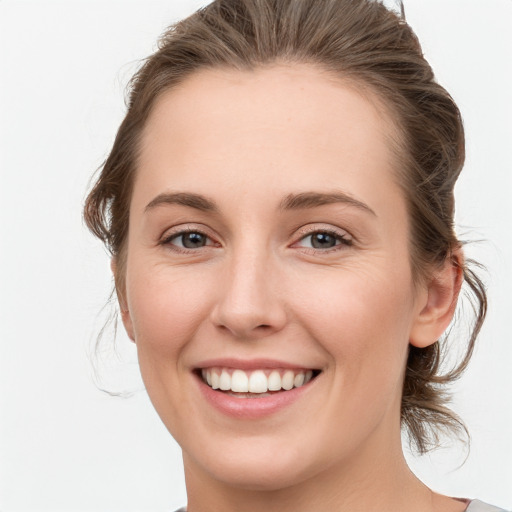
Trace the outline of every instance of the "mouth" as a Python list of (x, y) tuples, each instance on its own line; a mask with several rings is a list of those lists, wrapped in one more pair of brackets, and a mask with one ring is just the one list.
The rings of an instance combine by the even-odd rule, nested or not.
[(307, 385), (320, 374), (321, 370), (300, 368), (294, 369), (286, 368), (266, 368), (247, 370), (228, 367), (209, 367), (196, 369), (196, 374), (210, 389), (235, 398), (262, 398), (284, 393)]

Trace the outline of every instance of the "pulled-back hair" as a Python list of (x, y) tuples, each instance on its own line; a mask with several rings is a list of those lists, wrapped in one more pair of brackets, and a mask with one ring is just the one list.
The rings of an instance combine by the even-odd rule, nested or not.
[(454, 230), (454, 186), (465, 159), (464, 133), (460, 112), (448, 92), (436, 82), (431, 67), (423, 56), (418, 39), (403, 17), (389, 10), (377, 0), (217, 0), (169, 28), (160, 39), (158, 50), (146, 60), (131, 81), (127, 113), (118, 131), (113, 147), (85, 204), (84, 215), (87, 225), (107, 246), (118, 267), (117, 291), (123, 290), (123, 270), (129, 224), (129, 208), (142, 131), (157, 97), (181, 83), (192, 74), (206, 68), (223, 68), (250, 70), (277, 62), (314, 64), (342, 79), (351, 81), (368, 90), (386, 106), (400, 132), (399, 146), (395, 151), (399, 158), (398, 181), (404, 192), (409, 213), (411, 264), (415, 280), (428, 279), (429, 273), (448, 259), (462, 268), (466, 289), (475, 317), (460, 361), (447, 371), (442, 368), (443, 354), (448, 346), (448, 336), (424, 349), (410, 346), (403, 389), (401, 419), (413, 445), (422, 453), (436, 445), (440, 431), (465, 432), (464, 424), (448, 407), (447, 385), (459, 378), (467, 366), (486, 312), (487, 302), (484, 286), (469, 266), (452, 256), (461, 247)]

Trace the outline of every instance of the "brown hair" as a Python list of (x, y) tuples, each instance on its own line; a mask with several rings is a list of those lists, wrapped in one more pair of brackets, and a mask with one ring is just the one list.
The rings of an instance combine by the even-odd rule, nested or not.
[(452, 255), (461, 245), (454, 232), (454, 185), (464, 163), (464, 133), (460, 112), (449, 94), (435, 80), (431, 67), (424, 58), (417, 37), (401, 16), (387, 9), (378, 0), (217, 0), (169, 28), (161, 37), (158, 50), (146, 60), (131, 81), (127, 113), (119, 129), (112, 149), (95, 184), (86, 200), (84, 216), (89, 229), (106, 244), (119, 268), (118, 292), (123, 289), (123, 263), (128, 229), (129, 207), (141, 133), (155, 100), (165, 91), (181, 83), (195, 71), (206, 68), (221, 67), (248, 70), (278, 61), (316, 64), (342, 78), (354, 81), (369, 88), (390, 109), (401, 136), (399, 180), (407, 199), (411, 228), (411, 263), (416, 279), (428, 277), (428, 270), (450, 258), (462, 269), (468, 295), (475, 313), (475, 319), (460, 362), (447, 372), (442, 372), (443, 350), (447, 345), (447, 337), (426, 348), (410, 347), (403, 390), (401, 420), (413, 445), (421, 454), (439, 443), (439, 431), (465, 432), (465, 425), (447, 406), (446, 385), (459, 378), (467, 366), (486, 312), (487, 300), (483, 284), (466, 263), (459, 263)]

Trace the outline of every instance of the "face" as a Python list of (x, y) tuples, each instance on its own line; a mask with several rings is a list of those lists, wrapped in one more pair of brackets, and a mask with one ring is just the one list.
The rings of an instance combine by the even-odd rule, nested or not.
[(404, 196), (395, 179), (395, 167), (389, 141), (393, 128), (382, 108), (349, 85), (333, 79), (311, 66), (275, 66), (249, 72), (222, 70), (201, 71), (159, 98), (146, 126), (131, 205), (127, 251), (123, 319), (128, 332), (136, 342), (142, 375), (151, 399), (162, 420), (183, 449), (186, 469), (220, 482), (252, 489), (275, 489), (311, 479), (327, 468), (336, 469), (395, 449), (399, 444), (401, 391), (410, 335), (425, 304), (425, 294), (414, 288), (409, 259), (409, 229)]

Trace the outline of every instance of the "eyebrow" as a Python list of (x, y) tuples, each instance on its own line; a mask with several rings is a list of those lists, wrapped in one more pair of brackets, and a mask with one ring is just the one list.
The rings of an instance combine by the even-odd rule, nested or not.
[[(376, 216), (375, 212), (367, 205), (344, 192), (333, 192), (329, 193), (315, 192), (304, 192), (296, 194), (289, 194), (279, 203), (279, 210), (284, 211), (306, 209), (312, 209), (320, 206), (339, 203), (355, 207)], [(193, 208), (201, 211), (213, 213), (218, 213), (219, 209), (214, 201), (200, 194), (184, 192), (176, 192), (174, 193), (165, 193), (157, 195), (145, 208), (146, 212), (158, 206), (176, 204)]]
[(331, 204), (340, 203), (355, 207), (361, 210), (376, 216), (376, 214), (368, 205), (344, 192), (320, 193), (322, 192), (303, 192), (305, 193), (294, 194), (290, 194), (281, 201), (279, 208), (282, 210), (289, 210), (308, 209)]
[(145, 207), (145, 212), (146, 212), (158, 206), (165, 205), (171, 205), (176, 204), (193, 208), (206, 212), (217, 213), (219, 209), (213, 201), (199, 194), (182, 192), (177, 192), (175, 193), (164, 193), (157, 196)]

